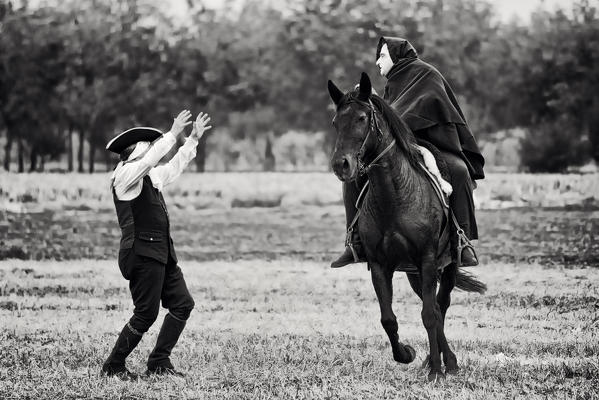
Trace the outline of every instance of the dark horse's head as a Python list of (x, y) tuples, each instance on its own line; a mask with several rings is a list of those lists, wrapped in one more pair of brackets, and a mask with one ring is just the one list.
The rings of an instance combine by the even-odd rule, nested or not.
[(370, 79), (366, 73), (362, 73), (359, 88), (346, 94), (342, 93), (332, 81), (328, 80), (328, 88), (330, 96), (336, 106), (336, 113), (333, 119), (333, 124), (337, 133), (337, 138), (331, 161), (332, 168), (337, 177), (343, 181), (352, 181), (358, 176), (360, 164), (368, 151), (377, 144), (377, 133), (371, 131), (375, 122), (374, 110), (370, 101), (372, 88)]
[(352, 181), (369, 169), (367, 165), (389, 144), (385, 141), (395, 139), (399, 147), (412, 163), (415, 158), (413, 144), (415, 140), (413, 135), (407, 126), (382, 98), (372, 93), (372, 85), (369, 76), (363, 72), (361, 76), (359, 87), (345, 94), (329, 79), (328, 84), (328, 90), (331, 98), (337, 107), (333, 122), (337, 135), (334, 151), (331, 160), (331, 164), (334, 172), (341, 181)]

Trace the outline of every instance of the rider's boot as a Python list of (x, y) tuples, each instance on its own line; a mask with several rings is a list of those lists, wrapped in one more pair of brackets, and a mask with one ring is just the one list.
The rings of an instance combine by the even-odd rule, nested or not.
[(466, 226), (468, 229), (468, 224), (461, 223), (454, 216), (453, 219), (456, 231), (454, 244), (457, 257), (457, 261), (458, 267), (467, 267), (476, 266), (479, 264), (478, 257), (475, 251), (474, 244), (470, 240), (462, 226)]
[(466, 247), (461, 250), (461, 266), (465, 267), (476, 266), (479, 264), (475, 251), (473, 247)]
[(365, 262), (366, 258), (362, 244), (356, 226), (352, 231), (348, 232), (348, 238), (345, 250), (343, 254), (336, 260), (331, 263), (331, 268), (338, 268), (354, 263)]
[(366, 183), (366, 179), (359, 179), (355, 182), (343, 183), (343, 197), (346, 215), (346, 225), (347, 229), (346, 246), (343, 254), (336, 260), (331, 263), (331, 268), (339, 268), (354, 263), (366, 261), (363, 248), (357, 228), (357, 216), (358, 210), (356, 205), (362, 189)]
[(457, 250), (457, 263), (465, 267), (478, 265), (478, 259), (473, 245), (470, 241), (478, 239), (478, 232), (475, 214), (473, 192), (475, 185), (470, 176), (470, 173), (464, 161), (457, 156), (450, 153), (444, 152), (442, 156), (450, 173), (453, 192), (450, 198), (450, 207), (455, 218), (454, 223), (459, 226), (457, 233), (454, 237), (454, 249)]

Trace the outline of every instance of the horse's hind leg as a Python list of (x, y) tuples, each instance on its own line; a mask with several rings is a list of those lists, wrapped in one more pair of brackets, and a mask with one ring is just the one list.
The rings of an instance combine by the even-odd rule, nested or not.
[(401, 363), (411, 363), (415, 358), (415, 351), (411, 346), (403, 344), (399, 342), (397, 321), (392, 309), (392, 279), (394, 270), (390, 268), (385, 269), (379, 264), (370, 263), (371, 275), (374, 288), (379, 302), (381, 313), (381, 323), (388, 336), (392, 349), (394, 360)]
[[(410, 285), (413, 290), (422, 301), (422, 297), (423, 299), (422, 292), (422, 281), (419, 274), (406, 273)], [(426, 369), (430, 367), (430, 354), (426, 356), (426, 357), (422, 364), (422, 369)]]
[(439, 290), (437, 295), (437, 299), (442, 317), (440, 329), (438, 331), (438, 340), (440, 348), (443, 354), (443, 361), (446, 368), (445, 373), (457, 373), (459, 369), (456, 357), (449, 347), (447, 340), (444, 333), (444, 325), (446, 313), (451, 303), (451, 292), (455, 286), (457, 267), (455, 263), (451, 263), (442, 271)]
[[(421, 314), (423, 323), (427, 331), (429, 342), (429, 361), (430, 371), (428, 377), (429, 381), (434, 381), (439, 378), (443, 378), (444, 375), (441, 369), (441, 363), (440, 352), (446, 342), (442, 333), (442, 316), (440, 308), (436, 298), (437, 273), (434, 256), (435, 251), (429, 251), (428, 254), (423, 255), (422, 274), (421, 273), (422, 287), (422, 296), (423, 306)], [(439, 341), (440, 337), (443, 340)], [(441, 337), (439, 335), (440, 331)]]

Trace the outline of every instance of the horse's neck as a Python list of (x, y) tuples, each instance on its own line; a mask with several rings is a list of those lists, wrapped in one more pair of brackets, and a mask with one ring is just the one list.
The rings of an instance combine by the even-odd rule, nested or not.
[[(413, 198), (419, 196), (419, 175), (400, 148), (396, 144), (389, 152), (384, 155), (368, 173), (370, 184), (370, 189), (377, 202), (385, 202), (389, 204), (402, 205), (413, 204)], [(389, 138), (383, 141), (377, 150), (379, 154), (393, 139)]]

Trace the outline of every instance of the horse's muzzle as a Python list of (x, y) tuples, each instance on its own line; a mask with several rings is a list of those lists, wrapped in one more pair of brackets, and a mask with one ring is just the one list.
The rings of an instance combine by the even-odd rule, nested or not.
[(357, 170), (357, 161), (355, 157), (348, 155), (344, 155), (333, 158), (332, 163), (332, 168), (336, 176), (342, 181), (350, 181), (356, 178)]

